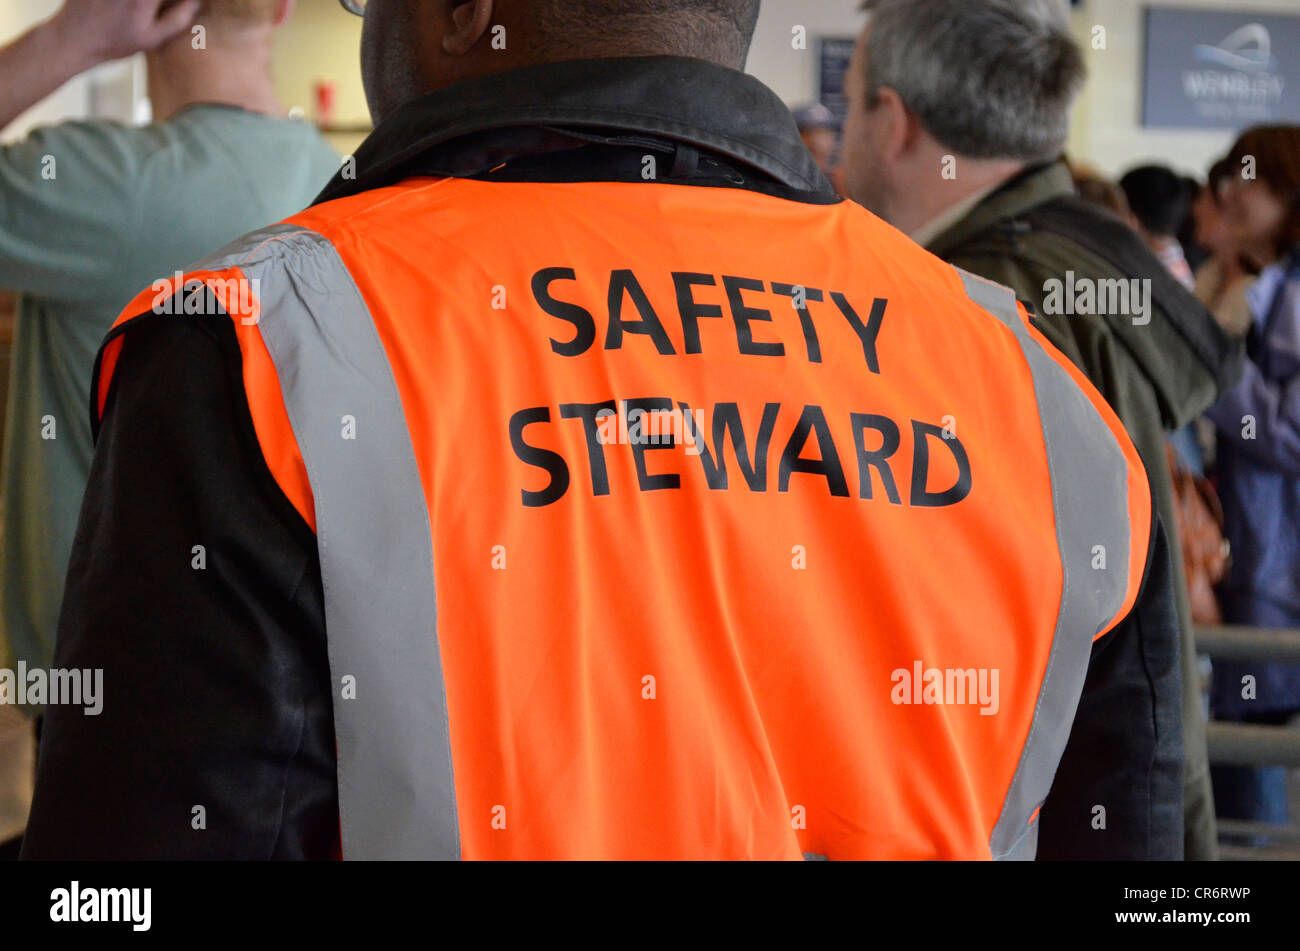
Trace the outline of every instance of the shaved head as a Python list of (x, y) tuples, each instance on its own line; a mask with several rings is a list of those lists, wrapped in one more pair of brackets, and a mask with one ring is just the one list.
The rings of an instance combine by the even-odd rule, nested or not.
[(677, 55), (699, 58), (741, 70), (744, 66), (759, 13), (759, 0), (535, 0), (539, 45), (545, 48), (558, 44), (590, 44), (632, 55)]
[(735, 69), (743, 69), (758, 18), (760, 0), (369, 0), (363, 29), (362, 70), (372, 114), (378, 122), (408, 100), (462, 80), (530, 65), (571, 60), (664, 55), (696, 58)]

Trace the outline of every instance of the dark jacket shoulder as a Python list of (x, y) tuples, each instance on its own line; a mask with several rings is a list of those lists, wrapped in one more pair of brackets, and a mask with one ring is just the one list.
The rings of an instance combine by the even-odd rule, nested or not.
[(1009, 285), (1036, 311), (1035, 325), (1091, 378), (1123, 418), (1126, 414), (1123, 375), (1136, 372), (1153, 391), (1165, 429), (1174, 430), (1196, 418), (1239, 378), (1243, 359), (1243, 344), (1223, 331), (1211, 313), (1170, 275), (1160, 261), (1122, 220), (1077, 198), (1068, 167), (1061, 161), (1026, 170), (980, 203), (969, 215), (932, 241), (929, 249), (952, 264)]

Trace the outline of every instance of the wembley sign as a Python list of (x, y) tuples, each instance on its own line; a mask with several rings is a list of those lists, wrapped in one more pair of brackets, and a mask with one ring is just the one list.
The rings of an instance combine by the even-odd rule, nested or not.
[(1197, 128), (1240, 128), (1261, 123), (1300, 121), (1300, 16), (1229, 13), (1161, 7), (1146, 10), (1146, 62), (1143, 125), (1150, 127)]

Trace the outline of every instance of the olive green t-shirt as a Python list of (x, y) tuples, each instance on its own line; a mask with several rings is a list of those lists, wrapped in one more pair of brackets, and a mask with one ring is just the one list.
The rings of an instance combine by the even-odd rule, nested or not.
[(19, 293), (2, 466), (3, 514), (0, 541), (0, 667), (50, 667), (64, 580), (93, 449), (89, 417), (89, 389), (95, 354), (123, 307), (160, 277), (168, 277), (247, 232), (286, 218), (308, 206), (338, 169), (340, 159), (310, 124), (217, 105), (194, 105), (165, 122), (138, 129), (104, 121), (71, 122), (34, 131), (21, 143), (0, 148), (0, 289)]

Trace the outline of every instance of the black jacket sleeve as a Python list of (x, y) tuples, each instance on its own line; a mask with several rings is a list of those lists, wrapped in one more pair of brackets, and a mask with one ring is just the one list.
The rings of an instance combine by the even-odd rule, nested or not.
[(1158, 518), (1153, 517), (1151, 542), (1142, 589), (1128, 617), (1094, 644), (1084, 689), (1067, 746), (1040, 816), (1038, 855), (1039, 860), (1090, 859), (1175, 860), (1183, 859), (1183, 746), (1180, 648), (1169, 544)]
[(56, 667), (103, 670), (102, 712), (93, 717), (72, 706), (47, 707), (34, 802), (22, 852), (24, 858), (200, 859), (330, 858), (339, 851), (335, 755), (319, 564), (313, 533), (272, 480), (256, 441), (243, 392), (238, 344), (228, 318), (143, 316), (132, 323), (116, 368), (74, 546), (56, 648)]

